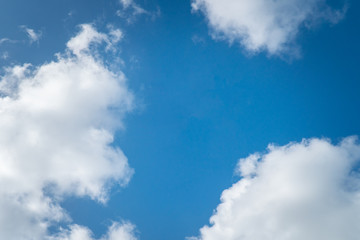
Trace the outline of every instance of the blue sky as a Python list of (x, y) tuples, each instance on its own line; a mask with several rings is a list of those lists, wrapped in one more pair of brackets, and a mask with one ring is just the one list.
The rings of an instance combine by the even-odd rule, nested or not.
[[(54, 54), (67, 52), (66, 42), (81, 31), (80, 24), (89, 24), (100, 33), (108, 33), (111, 28), (122, 30), (123, 37), (119, 43), (114, 43), (115, 50), (107, 51), (103, 42), (94, 56), (103, 59), (103, 64), (113, 72), (123, 72), (128, 80), (124, 91), (129, 91), (134, 97), (131, 109), (123, 116), (115, 116), (113, 120), (122, 122), (124, 127), (110, 126), (108, 132), (113, 133), (114, 139), (110, 146), (123, 150), (134, 173), (125, 188), (115, 185), (107, 192), (109, 197), (107, 203), (99, 203), (96, 192), (88, 194), (66, 192), (56, 202), (70, 215), (72, 223), (90, 228), (95, 239), (100, 239), (114, 221), (128, 221), (136, 226), (135, 236), (144, 240), (178, 240), (197, 235), (202, 239), (242, 239), (205, 231), (199, 234), (199, 229), (206, 225), (220, 201), (220, 195), (233, 184), (247, 177), (244, 173), (236, 174), (239, 159), (256, 152), (263, 153), (263, 162), (271, 152), (266, 151), (268, 144), (283, 145), (312, 138), (329, 141), (340, 149), (343, 138), (360, 134), (360, 111), (359, 81), (360, 73), (358, 63), (360, 34), (359, 1), (328, 0), (314, 12), (315, 16), (331, 9), (342, 13), (342, 18), (332, 22), (326, 18), (301, 21), (295, 37), (285, 37), (290, 43), (291, 50), (277, 49), (272, 52), (264, 46), (255, 51), (249, 51), (249, 46), (239, 43), (244, 36), (236, 37), (231, 44), (223, 28), (219, 37), (210, 22), (212, 16), (203, 9), (195, 12), (190, 1), (137, 0), (135, 4), (147, 12), (132, 16), (135, 11), (132, 6), (125, 9), (119, 0), (33, 1), (13, 0), (0, 3), (0, 39), (10, 39), (0, 43), (0, 63), (3, 80), (9, 78), (6, 69), (29, 62), (35, 67), (57, 60)], [(61, 225), (65, 228), (70, 225), (65, 221), (54, 222), (48, 229), (49, 234), (55, 234)], [(25, 29), (32, 29), (40, 38), (31, 41)], [(85, 98), (85, 103), (94, 104), (96, 99)], [(216, 1), (201, 0), (212, 6)], [(123, 15), (118, 17), (117, 11), (124, 11)], [(216, 220), (214, 224), (226, 224)], [(346, 4), (347, 11), (341, 12)], [(269, 42), (275, 36), (270, 34)], [(289, 5), (299, 3), (294, 0)], [(359, 148), (356, 142), (353, 148)]]

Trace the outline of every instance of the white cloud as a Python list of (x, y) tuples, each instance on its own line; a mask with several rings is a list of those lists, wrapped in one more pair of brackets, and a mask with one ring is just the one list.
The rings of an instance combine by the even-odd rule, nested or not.
[(321, 239), (334, 240), (354, 240), (359, 239), (360, 231), (359, 225), (360, 219), (360, 175), (359, 171), (360, 157), (360, 145), (354, 137), (345, 138), (339, 145), (332, 145), (329, 141), (322, 139), (316, 139), (304, 140), (300, 143), (291, 143), (283, 147), (269, 146), (268, 153), (252, 155), (245, 159), (240, 159), (237, 171), (241, 174), (241, 179), (231, 187), (223, 192), (220, 203), (210, 220), (211, 226), (205, 226), (200, 230), (201, 234), (198, 239), (205, 240), (271, 240), (275, 239), (284, 240), (317, 240)]
[(6, 38), (1, 38), (0, 41), (0, 45), (6, 42), (12, 41), (10, 39)]
[(0, 41), (0, 45), (7, 43), (14, 43), (18, 42), (18, 41), (7, 38), (1, 38)]
[[(135, 228), (133, 224), (127, 223), (120, 224), (115, 222), (109, 229), (107, 234), (100, 238), (99, 240), (134, 240), (138, 239), (135, 236), (134, 232)], [(50, 238), (49, 240), (94, 240), (93, 236), (92, 238), (92, 233), (88, 228), (76, 225), (71, 225), (70, 230), (66, 230), (62, 232), (56, 236)]]
[[(66, 52), (57, 56), (57, 60), (35, 67), (28, 64), (7, 68), (4, 76), (0, 77), (0, 227), (0, 239), (15, 240), (40, 240), (49, 238), (48, 228), (61, 221), (70, 221), (70, 218), (61, 207), (61, 199), (71, 195), (79, 197), (87, 196), (100, 202), (105, 202), (111, 185), (127, 185), (133, 171), (128, 165), (127, 159), (120, 149), (111, 145), (115, 131), (123, 126), (122, 117), (133, 108), (133, 94), (128, 90), (124, 73), (110, 71), (94, 52), (94, 47), (105, 40), (107, 46), (112, 43), (107, 34), (99, 33), (90, 25), (81, 25), (81, 32), (68, 42)], [(108, 230), (117, 232), (125, 226), (115, 225), (119, 227)], [(83, 233), (85, 228), (81, 227), (79, 231)], [(82, 233), (73, 233), (74, 227), (71, 236)]]
[(39, 42), (39, 41), (42, 36), (42, 32), (40, 31), (37, 32), (33, 29), (29, 28), (25, 26), (19, 26), (27, 33), (30, 43)]
[(276, 55), (287, 54), (296, 54), (296, 47), (294, 42), (300, 28), (305, 25), (309, 27), (315, 22), (322, 20), (328, 21), (332, 23), (338, 22), (344, 15), (344, 10), (340, 11), (331, 10), (329, 6), (326, 5), (325, 0), (236, 0), (192, 0), (192, 9), (195, 11), (202, 11), (206, 17), (215, 39), (226, 39), (231, 43), (238, 42), (248, 51), (252, 53), (256, 53), (260, 51), (266, 51), (270, 54)]
[(117, 43), (118, 42), (123, 38), (123, 34), (121, 30), (117, 29), (115, 29), (112, 27), (110, 27), (110, 31), (109, 33), (111, 42)]
[(116, 11), (118, 16), (123, 16), (127, 14), (123, 11), (130, 9), (131, 10), (131, 14), (133, 17), (137, 15), (146, 14), (148, 14), (148, 11), (147, 11), (141, 7), (132, 0), (120, 0), (120, 4), (122, 5), (123, 10)]
[(119, 1), (121, 5), (123, 7), (116, 12), (117, 16), (118, 16), (125, 19), (128, 23), (132, 23), (135, 21), (136, 17), (140, 15), (144, 15), (148, 17), (152, 20), (154, 20), (160, 16), (161, 14), (160, 8), (158, 7), (156, 11), (149, 11), (145, 9), (138, 4), (136, 3), (132, 0), (119, 0)]
[(106, 44), (106, 50), (116, 50), (116, 45), (123, 37), (123, 32), (119, 29), (115, 28), (111, 25), (108, 26), (110, 32), (107, 34), (97, 32), (92, 26), (87, 24), (80, 25), (82, 30), (79, 34), (68, 41), (67, 46), (68, 50), (75, 54), (79, 56), (90, 51), (95, 51), (92, 47), (93, 45), (97, 45), (103, 42), (107, 43)]
[(127, 8), (135, 3), (134, 2), (133, 0), (120, 0), (120, 2), (124, 8)]
[(90, 46), (99, 44), (103, 42), (108, 42), (108, 35), (103, 33), (100, 33), (94, 29), (91, 25), (87, 24), (83, 24), (82, 26), (81, 24), (81, 32), (76, 36), (70, 39), (67, 43), (67, 48), (73, 53), (78, 56), (80, 56), (88, 51), (92, 51), (91, 50)]

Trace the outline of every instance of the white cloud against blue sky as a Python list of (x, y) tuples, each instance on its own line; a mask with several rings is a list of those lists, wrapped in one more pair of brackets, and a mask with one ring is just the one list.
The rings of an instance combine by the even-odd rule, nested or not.
[(185, 240), (330, 239), (357, 240), (359, 215), (359, 170), (360, 146), (356, 136), (360, 135), (359, 91), (360, 87), (358, 61), (360, 50), (359, 16), (360, 2), (352, 0), (261, 1), (169, 0), (88, 0), (36, 1), (13, 0), (2, 2), (0, 8), (0, 239), (13, 240)]
[(360, 176), (357, 169), (360, 159), (360, 146), (356, 138), (350, 136), (337, 145), (333, 145), (326, 139), (314, 139), (304, 140), (300, 143), (293, 143), (283, 146), (269, 146), (267, 153), (261, 154), (257, 153), (239, 161), (237, 171), (242, 179), (221, 194), (221, 203), (214, 214), (210, 219), (211, 226), (206, 226), (201, 229), (200, 240), (235, 240), (239, 239), (248, 240), (290, 239), (295, 240), (307, 239), (311, 240), (324, 239), (334, 240), (341, 239), (353, 240), (357, 239), (360, 233), (358, 226), (360, 219)]
[(42, 35), (42, 32), (41, 31), (37, 31), (37, 32), (33, 29), (29, 28), (26, 26), (21, 26), (21, 30), (22, 28), (23, 30), (27, 35), (29, 39), (30, 44), (34, 43), (38, 43)]
[(195, 11), (201, 11), (205, 16), (211, 29), (212, 35), (215, 39), (223, 39), (233, 43), (239, 43), (249, 52), (254, 53), (265, 51), (272, 55), (289, 54), (297, 54), (295, 41), (300, 29), (305, 27), (310, 28), (314, 23), (325, 21), (325, 22), (336, 23), (342, 19), (345, 13), (343, 9), (337, 10), (331, 9), (324, 0), (280, 0), (276, 1), (258, 0), (247, 0), (243, 1), (231, 0), (194, 0), (191, 8)]
[(161, 11), (159, 7), (157, 5), (156, 10), (152, 11), (147, 10), (133, 0), (119, 0), (121, 7), (120, 9), (116, 11), (116, 15), (126, 20), (127, 23), (129, 24), (133, 23), (136, 19), (138, 17), (142, 15), (143, 15), (150, 18), (151, 20), (155, 20), (156, 18), (160, 17), (161, 13)]
[[(134, 225), (133, 225), (129, 223), (123, 223), (121, 224), (117, 223), (113, 223), (109, 228), (108, 232), (98, 240), (138, 240), (135, 236), (134, 229), (135, 229)], [(94, 240), (93, 235), (93, 234), (88, 228), (77, 225), (72, 225), (69, 230), (64, 231), (55, 236), (50, 237), (49, 240)]]
[[(134, 171), (129, 167), (126, 157), (119, 148), (112, 146), (114, 131), (122, 127), (121, 117), (133, 108), (133, 95), (128, 89), (124, 75), (120, 72), (111, 72), (94, 54), (94, 49), (103, 42), (110, 44), (109, 35), (97, 32), (92, 25), (83, 24), (79, 33), (68, 42), (66, 52), (57, 55), (57, 60), (38, 66), (27, 64), (8, 67), (4, 76), (1, 77), (0, 122), (1, 135), (0, 140), (0, 185), (0, 239), (47, 239), (48, 228), (63, 222), (71, 223), (71, 217), (61, 206), (62, 200), (68, 196), (87, 197), (102, 203), (107, 201), (109, 188), (116, 184), (126, 186)], [(92, 239), (88, 229), (76, 225), (71, 227), (71, 231), (53, 239), (64, 239), (79, 240)], [(110, 229), (108, 240), (115, 239), (114, 234), (130, 236), (133, 228), (128, 225), (114, 224)], [(127, 236), (126, 240), (135, 239)]]

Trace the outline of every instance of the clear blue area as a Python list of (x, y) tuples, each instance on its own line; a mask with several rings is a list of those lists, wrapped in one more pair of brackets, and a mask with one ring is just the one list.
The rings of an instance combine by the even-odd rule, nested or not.
[[(153, 20), (149, 17), (139, 16), (131, 25), (114, 13), (120, 8), (116, 0), (65, 0), (59, 1), (37, 0), (31, 1), (13, 0), (0, 2), (0, 39), (5, 37), (22, 41), (16, 44), (5, 43), (0, 46), (0, 54), (7, 50), (10, 58), (0, 61), (1, 68), (16, 63), (30, 62), (35, 65), (52, 60), (54, 53), (63, 51), (66, 41), (76, 33), (78, 24), (92, 22), (101, 30), (105, 30), (108, 22), (124, 30), (125, 38), (121, 46), (121, 56), (126, 64), (122, 67), (137, 98), (140, 107), (126, 118), (126, 130), (118, 133), (115, 144), (122, 148), (136, 172), (128, 187), (124, 189), (113, 189), (109, 203), (104, 206), (86, 199), (69, 199), (63, 205), (71, 214), (75, 223), (90, 227), (97, 237), (104, 233), (111, 220), (126, 219), (136, 224), (141, 240), (180, 240), (187, 236), (197, 235), (198, 229), (208, 222), (213, 210), (217, 206), (221, 192), (238, 179), (233, 172), (238, 159), (256, 151), (264, 151), (269, 143), (283, 144), (311, 137), (327, 137), (336, 142), (343, 137), (360, 134), (360, 69), (359, 65), (360, 47), (360, 2), (355, 0), (349, 0), (349, 9), (344, 20), (335, 25), (324, 24), (313, 30), (302, 29), (297, 42), (302, 48), (303, 58), (289, 62), (262, 54), (248, 57), (238, 45), (214, 41), (209, 37), (206, 22), (201, 14), (192, 14), (189, 0), (150, 0), (138, 1), (139, 5), (150, 11), (161, 10), (161, 16)], [(29, 44), (19, 25), (25, 25), (36, 30), (42, 30), (43, 36), (39, 44)], [(332, 6), (341, 7), (344, 1), (329, 1)], [(191, 39), (195, 36), (202, 40), (196, 43)]]

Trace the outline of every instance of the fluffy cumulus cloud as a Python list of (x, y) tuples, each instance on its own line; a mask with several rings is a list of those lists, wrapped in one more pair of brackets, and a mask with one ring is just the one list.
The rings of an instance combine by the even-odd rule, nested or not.
[(334, 145), (323, 139), (317, 139), (305, 140), (300, 143), (292, 143), (282, 147), (270, 146), (265, 154), (255, 154), (239, 161), (237, 172), (241, 175), (241, 179), (230, 188), (224, 191), (221, 197), (221, 203), (217, 208), (210, 220), (211, 226), (203, 227), (199, 238), (188, 238), (190, 239), (213, 240), (271, 240), (275, 239), (284, 240), (317, 240), (321, 239), (334, 240), (359, 240), (360, 230), (359, 226), (360, 218), (360, 145), (354, 136), (343, 140), (340, 144)]
[[(108, 34), (97, 32), (92, 25), (81, 25), (81, 31), (68, 42), (65, 52), (57, 55), (57, 60), (36, 67), (26, 64), (7, 68), (0, 82), (0, 239), (15, 240), (31, 240), (56, 239), (83, 240), (92, 239), (90, 230), (76, 225), (71, 226), (56, 235), (51, 236), (48, 229), (60, 222), (71, 224), (71, 220), (61, 205), (61, 200), (68, 196), (82, 197), (87, 196), (99, 202), (106, 202), (108, 191), (112, 185), (126, 185), (134, 171), (129, 167), (127, 159), (120, 148), (112, 146), (114, 132), (121, 127), (124, 115), (133, 108), (133, 96), (127, 86), (125, 77), (122, 72), (116, 72), (109, 70), (96, 53), (96, 46), (104, 44), (105, 50), (113, 46), (119, 39), (119, 30), (113, 30)], [(102, 240), (132, 240), (133, 225), (115, 223), (109, 229), (109, 233)]]
[(339, 21), (344, 15), (344, 11), (335, 11), (325, 4), (325, 0), (226, 0), (193, 0), (191, 8), (195, 11), (202, 11), (206, 17), (215, 39), (226, 39), (230, 42), (239, 42), (248, 52), (255, 53), (264, 50), (271, 54), (278, 55), (286, 53), (296, 54), (296, 49), (294, 42), (295, 38), (301, 27), (305, 25), (309, 27), (314, 23), (323, 20), (335, 23)]

